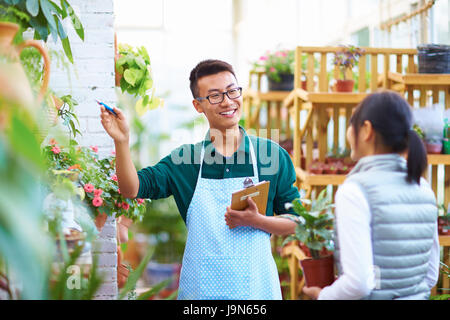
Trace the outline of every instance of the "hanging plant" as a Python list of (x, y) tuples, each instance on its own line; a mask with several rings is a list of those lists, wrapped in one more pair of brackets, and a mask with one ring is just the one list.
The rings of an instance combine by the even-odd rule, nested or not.
[(163, 104), (163, 100), (155, 96), (155, 90), (153, 86), (153, 81), (151, 71), (151, 64), (149, 55), (145, 47), (142, 46), (136, 49), (126, 44), (119, 44), (119, 56), (116, 62), (116, 72), (118, 73), (120, 81), (120, 86), (122, 93), (128, 93), (136, 97), (140, 97), (135, 106), (137, 113), (141, 116), (148, 111), (154, 109)]
[(47, 41), (48, 37), (51, 35), (55, 42), (60, 38), (65, 53), (70, 62), (73, 63), (73, 58), (69, 39), (66, 31), (63, 25), (63, 21), (67, 18), (70, 18), (72, 25), (80, 39), (84, 41), (84, 29), (79, 18), (78, 18), (70, 4), (67, 0), (60, 0), (59, 5), (50, 0), (0, 0), (0, 21), (14, 22), (20, 25), (21, 31), (15, 41), (21, 41), (23, 32), (30, 28), (34, 29), (34, 38), (40, 40)]

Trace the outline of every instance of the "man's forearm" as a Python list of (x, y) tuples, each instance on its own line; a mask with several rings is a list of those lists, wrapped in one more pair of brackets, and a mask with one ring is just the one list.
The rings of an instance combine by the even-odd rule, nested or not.
[(273, 234), (281, 236), (282, 235), (287, 235), (295, 233), (295, 228), (297, 224), (293, 221), (287, 219), (271, 216), (265, 216), (261, 215), (255, 222), (254, 227)]
[(119, 187), (122, 195), (127, 198), (134, 198), (137, 196), (139, 189), (139, 181), (135, 167), (132, 161), (128, 142), (115, 142), (116, 162), (116, 174), (118, 178)]

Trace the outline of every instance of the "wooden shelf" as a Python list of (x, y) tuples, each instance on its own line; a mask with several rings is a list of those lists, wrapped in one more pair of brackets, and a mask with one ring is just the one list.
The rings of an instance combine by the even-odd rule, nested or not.
[(438, 164), (446, 165), (450, 165), (450, 154), (428, 154), (427, 156), (429, 165), (440, 165)]
[(450, 247), (450, 235), (440, 235), (439, 238), (439, 242), (440, 246)]
[(417, 73), (401, 74), (393, 72), (389, 72), (388, 77), (390, 80), (407, 85), (450, 85), (450, 74), (421, 74)]
[(333, 185), (337, 186), (342, 184), (346, 178), (346, 174), (333, 174), (335, 175), (327, 174), (312, 174), (307, 172), (302, 169), (297, 167), (295, 168), (297, 176), (301, 182), (310, 186), (320, 186)]
[(244, 97), (249, 97), (263, 101), (268, 101), (283, 102), (287, 96), (292, 92), (290, 91), (275, 91), (261, 92), (249, 89), (247, 89), (244, 93)]

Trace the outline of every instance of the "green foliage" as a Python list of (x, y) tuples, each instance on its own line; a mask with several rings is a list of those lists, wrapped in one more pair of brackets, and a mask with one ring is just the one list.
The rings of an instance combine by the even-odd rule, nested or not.
[(18, 23), (21, 27), (21, 31), (19, 37), (22, 38), (22, 33), (29, 28), (34, 29), (34, 38), (46, 41), (50, 35), (53, 37), (54, 41), (61, 40), (64, 51), (69, 61), (73, 63), (72, 51), (67, 33), (63, 25), (63, 21), (67, 18), (69, 19), (78, 36), (84, 41), (84, 29), (79, 19), (70, 4), (67, 0), (59, 0), (59, 6), (56, 2), (49, 0), (0, 0), (0, 21), (6, 21)]
[(81, 135), (81, 133), (74, 124), (76, 120), (79, 128), (80, 124), (78, 118), (74, 111), (74, 107), (79, 103), (74, 99), (73, 99), (71, 95), (65, 95), (58, 98), (64, 103), (58, 111), (58, 115), (63, 121), (63, 125), (69, 128), (69, 138), (73, 137), (74, 140), (78, 134)]
[[(333, 216), (330, 209), (334, 206), (326, 195), (326, 188), (319, 195), (317, 199), (311, 202), (306, 199), (297, 199), (292, 202), (292, 207), (299, 216), (289, 215), (280, 216), (289, 219), (297, 223), (295, 234), (288, 236), (283, 243), (283, 246), (294, 240), (298, 240), (307, 246), (310, 250), (311, 254), (314, 259), (320, 258), (320, 253), (323, 249), (332, 250), (332, 239), (333, 235), (332, 231), (333, 223)], [(301, 202), (312, 206), (310, 210), (305, 209), (307, 208)]]
[[(153, 81), (151, 73), (151, 65), (150, 58), (144, 45), (136, 49), (126, 44), (119, 44), (119, 54), (120, 58), (116, 61), (116, 72), (123, 76), (120, 82), (120, 86), (122, 93), (126, 92), (136, 97), (140, 97), (135, 106), (137, 113), (141, 116), (146, 112), (162, 105), (163, 101), (159, 98), (155, 96), (155, 90), (153, 86)], [(151, 90), (151, 94), (147, 93)]]

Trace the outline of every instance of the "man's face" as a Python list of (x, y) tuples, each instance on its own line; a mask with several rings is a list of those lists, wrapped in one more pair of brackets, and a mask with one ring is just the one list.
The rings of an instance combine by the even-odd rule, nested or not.
[[(231, 129), (237, 126), (241, 117), (242, 111), (242, 94), (239, 98), (231, 99), (225, 94), (222, 102), (217, 104), (212, 104), (207, 100), (200, 101), (196, 100), (193, 101), (194, 106), (199, 113), (204, 113), (209, 122), (210, 128), (221, 130)], [(222, 93), (232, 89), (238, 88), (237, 81), (233, 74), (227, 71), (225, 71), (213, 75), (205, 76), (199, 79), (197, 83), (199, 94), (199, 96), (204, 98), (216, 94), (222, 95)]]

